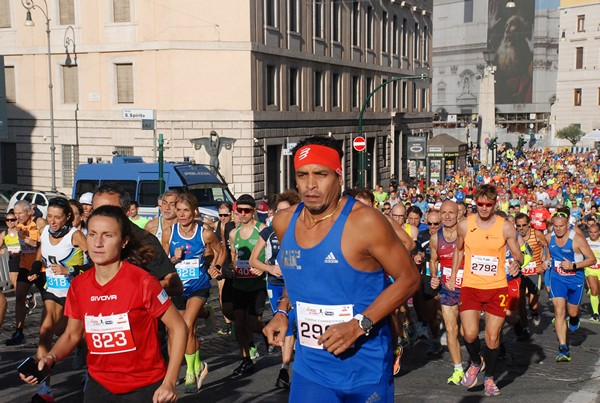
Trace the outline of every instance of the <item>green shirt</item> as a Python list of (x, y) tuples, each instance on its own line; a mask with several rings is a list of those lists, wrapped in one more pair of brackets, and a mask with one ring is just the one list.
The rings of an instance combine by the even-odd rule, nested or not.
[[(240, 235), (241, 225), (236, 230), (233, 247), (234, 247), (237, 253), (237, 260), (235, 266), (235, 277), (233, 280), (233, 288), (243, 291), (255, 291), (266, 287), (266, 276), (264, 272), (261, 276), (255, 276), (248, 273), (250, 267), (249, 262), (250, 256), (260, 237), (259, 230), (261, 223), (257, 221), (253, 229), (251, 236), (247, 239), (242, 239)], [(265, 252), (264, 248), (259, 257), (260, 262), (265, 260)]]

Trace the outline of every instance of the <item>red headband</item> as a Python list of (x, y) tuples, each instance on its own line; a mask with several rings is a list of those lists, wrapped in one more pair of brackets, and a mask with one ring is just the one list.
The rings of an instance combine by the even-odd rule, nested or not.
[(294, 167), (296, 171), (303, 166), (310, 164), (314, 164), (323, 165), (335, 171), (338, 175), (342, 176), (342, 171), (340, 157), (337, 151), (329, 147), (315, 144), (310, 144), (301, 148), (295, 153), (294, 162)]

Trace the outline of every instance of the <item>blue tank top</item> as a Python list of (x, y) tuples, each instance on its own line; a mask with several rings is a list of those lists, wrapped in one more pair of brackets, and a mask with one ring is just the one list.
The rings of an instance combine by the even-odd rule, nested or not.
[[(304, 335), (310, 335), (314, 328), (308, 329), (302, 319), (303, 312), (297, 307), (311, 305), (330, 306), (353, 305), (352, 312), (345, 313), (349, 319), (365, 310), (386, 287), (386, 277), (383, 269), (373, 272), (358, 271), (345, 260), (341, 247), (341, 239), (344, 226), (356, 200), (347, 198), (344, 208), (323, 241), (311, 248), (303, 248), (298, 245), (295, 234), (296, 224), (304, 205), (300, 203), (291, 220), (282, 242), (278, 258), (292, 306), (296, 309), (298, 332), (294, 365), (294, 371), (316, 383), (329, 388), (345, 390), (368, 384), (377, 384), (391, 381), (392, 371), (391, 333), (387, 320), (383, 320), (374, 327), (368, 336), (359, 337), (351, 348), (338, 357), (326, 350), (308, 347), (301, 344), (299, 339)], [(326, 308), (321, 312), (317, 307), (317, 314), (322, 313), (324, 319), (334, 311)]]
[(184, 248), (180, 262), (175, 265), (175, 267), (184, 287), (183, 296), (188, 296), (199, 290), (211, 287), (210, 278), (204, 263), (204, 253), (206, 248), (203, 239), (203, 227), (198, 223), (194, 232), (190, 237), (185, 237), (179, 233), (179, 225), (177, 222), (173, 227), (169, 244), (169, 257), (174, 256), (176, 248), (183, 246)]
[(549, 249), (552, 260), (552, 268), (550, 274), (550, 278), (558, 278), (562, 281), (571, 281), (579, 283), (584, 280), (584, 271), (581, 270), (566, 272), (558, 268), (558, 264), (565, 259), (571, 262), (575, 262), (576, 259), (573, 247), (573, 240), (575, 233), (572, 229), (564, 246), (561, 247), (556, 244), (556, 237), (553, 231), (549, 244)]

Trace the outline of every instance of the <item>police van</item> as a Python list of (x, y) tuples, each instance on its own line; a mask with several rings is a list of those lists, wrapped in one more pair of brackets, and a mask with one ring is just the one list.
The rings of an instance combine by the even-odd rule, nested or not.
[[(99, 186), (106, 184), (119, 186), (128, 192), (132, 200), (136, 200), (140, 204), (139, 214), (151, 218), (158, 214), (157, 200), (159, 193), (159, 163), (145, 163), (141, 157), (133, 156), (119, 156), (112, 157), (112, 163), (94, 163), (90, 158), (87, 164), (80, 164), (76, 173), (72, 195), (77, 200), (83, 193), (92, 192)], [(196, 164), (186, 162), (165, 162), (163, 166), (164, 190), (177, 189), (192, 193), (198, 200), (200, 214), (208, 216), (216, 220), (218, 216), (218, 206), (223, 202), (233, 203), (235, 200), (224, 178), (211, 166)]]

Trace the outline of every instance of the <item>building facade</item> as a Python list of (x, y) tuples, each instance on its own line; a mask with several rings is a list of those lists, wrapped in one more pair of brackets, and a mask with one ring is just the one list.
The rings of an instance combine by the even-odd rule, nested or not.
[[(588, 133), (595, 129), (600, 129), (600, 1), (584, 0), (574, 0), (568, 1), (562, 0), (560, 11), (559, 67), (557, 81), (557, 101), (553, 108), (553, 116), (552, 125), (553, 133), (572, 124), (577, 125), (584, 133)], [(572, 145), (568, 141), (556, 139), (561, 145)], [(593, 145), (593, 142), (582, 142), (582, 145)]]
[[(357, 156), (352, 151), (352, 139), (357, 133), (359, 111), (370, 93), (388, 79), (412, 75), (431, 64), (431, 0), (398, 1), (394, 0), (365, 1), (331, 0), (182, 1), (172, 2), (125, 0), (47, 0), (50, 23), (51, 68), (54, 94), (56, 182), (58, 189), (69, 194), (77, 164), (110, 159), (113, 153), (143, 156), (147, 162), (156, 158), (156, 136), (164, 134), (166, 160), (190, 158), (201, 164), (210, 162), (204, 148), (196, 149), (190, 140), (209, 137), (211, 130), (234, 143), (219, 154), (220, 169), (235, 193), (272, 194), (294, 185), (288, 151), (295, 142), (309, 135), (331, 135), (341, 142), (346, 152), (344, 164), (346, 187), (357, 184)], [(8, 137), (0, 139), (2, 187), (6, 188), (29, 187), (47, 189), (51, 181), (48, 69), (44, 14), (38, 9), (30, 10), (35, 27), (24, 26), (26, 11), (19, 2), (0, 0), (0, 54), (4, 55), (8, 124)], [(368, 186), (394, 175), (403, 176), (403, 137), (410, 134), (427, 136), (431, 131), (431, 87), (411, 80), (399, 80), (382, 87), (368, 101), (362, 124), (373, 163), (367, 175)], [(155, 129), (139, 120), (140, 112), (148, 112)]]

